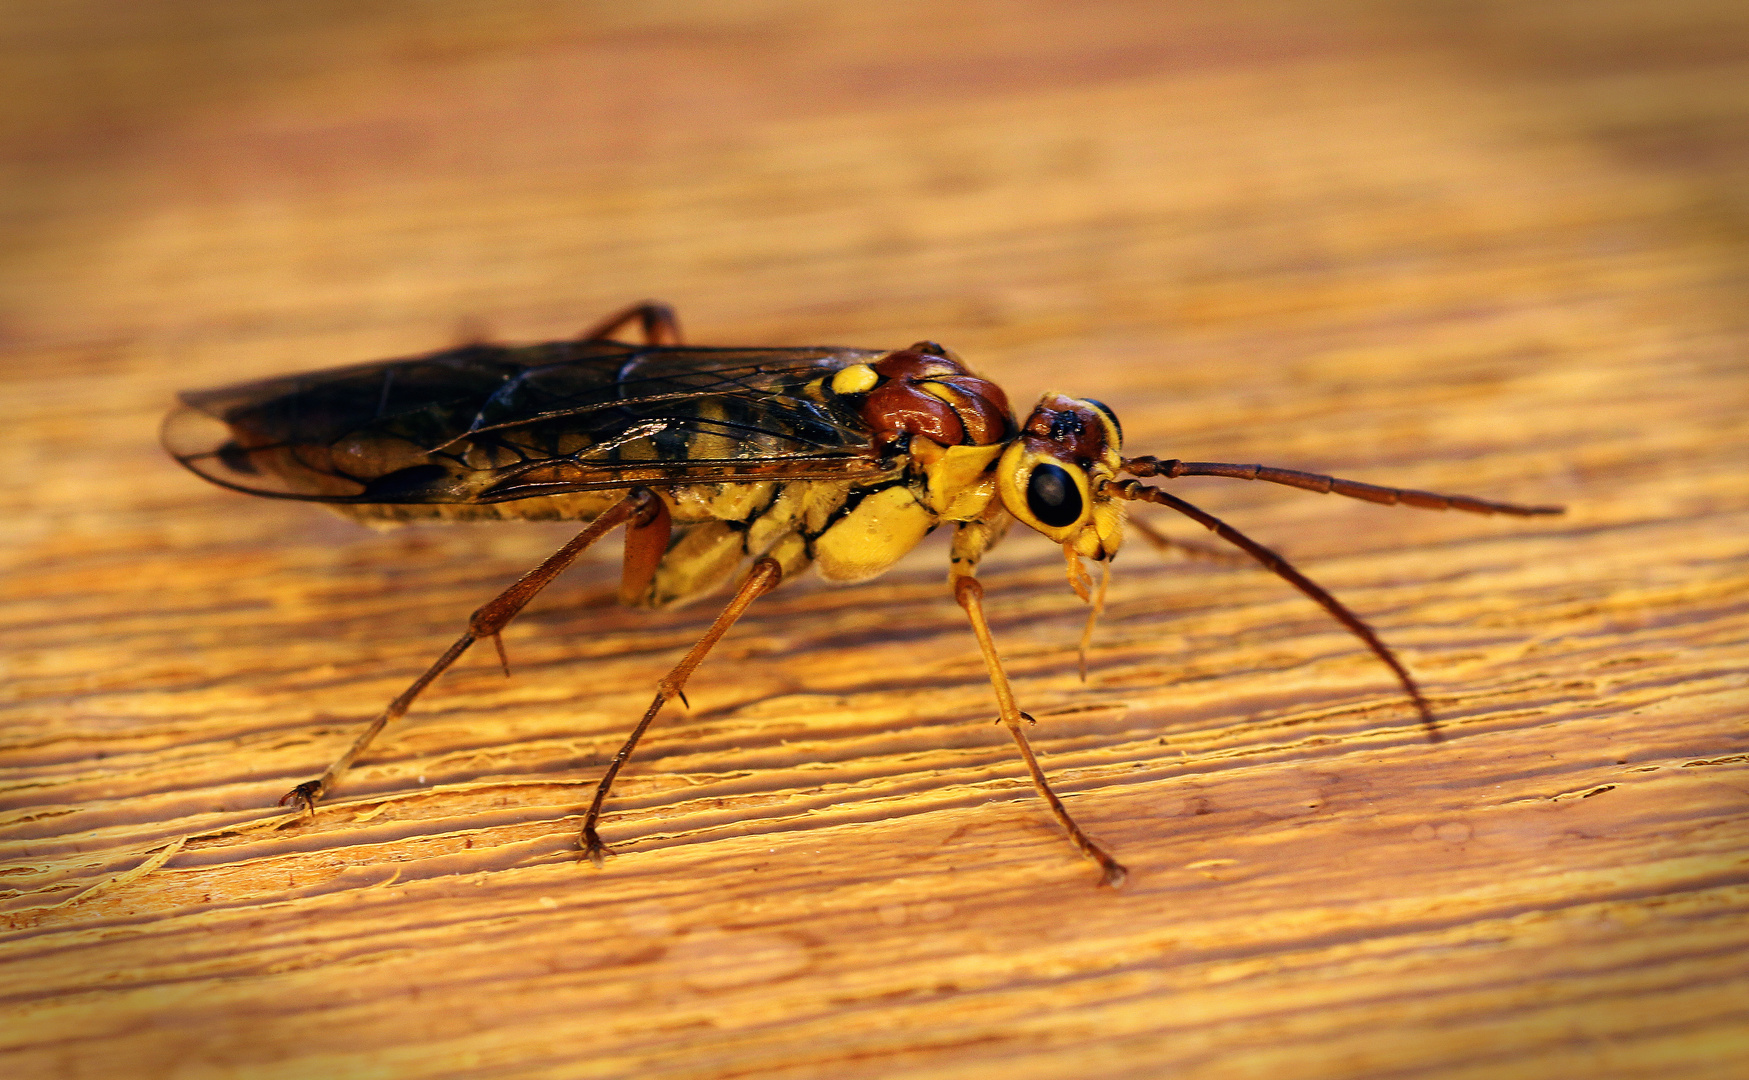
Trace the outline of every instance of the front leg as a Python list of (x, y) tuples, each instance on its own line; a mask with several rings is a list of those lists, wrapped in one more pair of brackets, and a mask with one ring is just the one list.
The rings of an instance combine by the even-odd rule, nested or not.
[(1071, 817), (1060, 799), (1050, 786), (1023, 730), (1021, 722), (1034, 723), (1033, 718), (1020, 711), (1001, 663), (982, 605), (983, 587), (974, 575), (978, 559), (1000, 533), (991, 533), (984, 522), (961, 524), (955, 535), (951, 576), (956, 600), (966, 612), (984, 658), (1001, 719), (1016, 742), (1034, 785), (1078, 850), (1102, 869), (1101, 885), (1121, 888), (1127, 877), (1127, 869), (1090, 838)]

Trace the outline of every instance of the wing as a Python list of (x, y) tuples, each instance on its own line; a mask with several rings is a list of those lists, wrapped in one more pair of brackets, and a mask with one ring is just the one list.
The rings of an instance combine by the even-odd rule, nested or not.
[(815, 380), (882, 355), (879, 351), (828, 348), (748, 349), (637, 346), (600, 339), (517, 347), (477, 345), (406, 360), (382, 362), (184, 394), (163, 425), (163, 444), (178, 461), (212, 482), (257, 495), (338, 503), (472, 503), (629, 486), (779, 478), (842, 477), (881, 473), (866, 425)]

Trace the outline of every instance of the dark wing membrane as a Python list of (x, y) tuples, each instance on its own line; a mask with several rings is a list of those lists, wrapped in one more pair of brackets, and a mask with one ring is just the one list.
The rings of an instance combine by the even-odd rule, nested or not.
[(809, 382), (881, 353), (846, 349), (731, 349), (639, 346), (597, 340), (514, 347), (476, 345), (414, 359), (377, 363), (189, 393), (164, 422), (164, 446), (185, 466), (215, 483), (263, 496), (346, 503), (484, 503), (583, 490), (715, 480), (849, 476), (882, 470), (872, 456), (869, 432), (856, 415), (829, 395), (809, 394)]

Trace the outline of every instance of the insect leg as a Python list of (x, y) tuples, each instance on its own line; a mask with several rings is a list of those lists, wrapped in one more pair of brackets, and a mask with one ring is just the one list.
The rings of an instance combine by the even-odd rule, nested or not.
[(624, 544), (622, 576), (619, 595), (622, 603), (632, 604), (649, 589), (668, 547), (672, 533), (672, 517), (666, 503), (659, 497), (654, 497), (644, 511), (628, 524)]
[(348, 749), (317, 779), (299, 785), (279, 800), (280, 805), (295, 803), (312, 814), (316, 803), (331, 789), (388, 723), (404, 714), (416, 698), (476, 641), (489, 637), (499, 644), (500, 660), (503, 656), (499, 634), (532, 598), (568, 567), (588, 547), (612, 529), (631, 518), (648, 515), (652, 503), (660, 505), (657, 495), (639, 488), (594, 519), (579, 535), (470, 616), (468, 630), (361, 732)]
[(1093, 597), (1078, 648), (1078, 665), (1080, 681), (1085, 684), (1087, 680), (1087, 655), (1099, 618), (1103, 614), (1110, 580), (1112, 559), (1108, 558), (1101, 563), (1101, 575), (1097, 590)]
[(1323, 475), (1260, 465), (1213, 462), (1187, 462), (1174, 459), (1165, 460), (1145, 456), (1125, 460), (1123, 469), (1139, 477), (1217, 476), (1249, 480), (1261, 480), (1323, 493), (1332, 493), (1387, 505), (1399, 504), (1438, 510), (1453, 509), (1482, 514), (1504, 514), (1520, 516), (1554, 515), (1564, 513), (1564, 508), (1557, 506), (1528, 506), (1496, 502), (1460, 495), (1450, 495), (1380, 486)]
[(1155, 502), (1172, 508), (1197, 521), (1244, 551), (1320, 605), (1333, 617), (1363, 641), (1396, 675), (1418, 710), (1429, 741), (1438, 742), (1440, 738), (1431, 710), (1414, 680), (1392, 652), (1363, 621), (1321, 587), (1304, 576), (1281, 556), (1201, 509), (1162, 490), (1145, 486), (1134, 480), (1106, 484), (1105, 490), (1125, 500)]
[(703, 636), (677, 665), (659, 683), (655, 697), (642, 718), (611, 762), (597, 789), (593, 800), (585, 815), (581, 831), (581, 845), (585, 855), (594, 866), (601, 867), (608, 850), (599, 838), (596, 825), (614, 780), (661, 709), (671, 698), (681, 695), (686, 681), (714, 646), (746, 611), (753, 601), (778, 585), (783, 577), (778, 561), (766, 556), (756, 562), (731, 599)]
[(984, 658), (998, 705), (1000, 718), (1016, 742), (1034, 785), (1079, 851), (1102, 868), (1102, 884), (1117, 888), (1126, 880), (1127, 870), (1088, 836), (1071, 817), (1060, 799), (1051, 788), (1021, 727), (1022, 722), (1033, 723), (1032, 718), (1019, 710), (998, 656), (982, 605), (983, 590), (980, 582), (969, 574), (956, 574), (954, 581), (955, 599), (966, 611)]
[(642, 301), (613, 314), (579, 335), (579, 341), (611, 339), (616, 332), (635, 320), (639, 322), (646, 345), (682, 345), (682, 336), (676, 313), (669, 305), (654, 301)]

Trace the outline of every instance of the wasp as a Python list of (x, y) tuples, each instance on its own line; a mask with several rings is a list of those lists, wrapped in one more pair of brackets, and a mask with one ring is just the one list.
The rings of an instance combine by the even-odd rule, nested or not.
[[(1102, 402), (1049, 391), (1018, 424), (1003, 391), (932, 340), (894, 351), (831, 347), (729, 348), (685, 345), (672, 308), (647, 301), (616, 313), (573, 340), (518, 346), (474, 344), (426, 355), (186, 393), (164, 423), (163, 444), (180, 463), (209, 481), (252, 495), (316, 502), (367, 524), (441, 520), (560, 519), (587, 523), (570, 542), (472, 614), (463, 634), (373, 720), (319, 778), (300, 784), (279, 801), (311, 814), (381, 731), (475, 643), (490, 638), (508, 674), (500, 634), (523, 607), (592, 544), (624, 527), (620, 601), (652, 609), (684, 604), (734, 582), (731, 597), (700, 639), (659, 683), (651, 704), (605, 770), (581, 824), (580, 852), (599, 869), (608, 851), (596, 828), (613, 783), (658, 714), (754, 600), (811, 566), (828, 581), (857, 582), (880, 575), (940, 525), (953, 526), (948, 581), (981, 650), (999, 713), (1043, 802), (1079, 852), (1100, 867), (1102, 885), (1121, 886), (1128, 871), (1073, 820), (1037, 761), (985, 615), (977, 565), (1016, 520), (1062, 547), (1070, 586), (1098, 614), (1132, 501), (1165, 505), (1213, 531), (1318, 603), (1389, 667), (1437, 741), (1429, 705), (1404, 665), (1360, 618), (1272, 550), (1148, 480), (1211, 476), (1258, 480), (1386, 504), (1527, 516), (1562, 513), (1560, 506), (1526, 506), (1381, 486), (1282, 468), (1125, 455), (1119, 418)], [(1137, 519), (1131, 525), (1159, 543), (1160, 535)], [(641, 341), (619, 340), (636, 323)], [(1097, 590), (1087, 565), (1102, 568)]]

